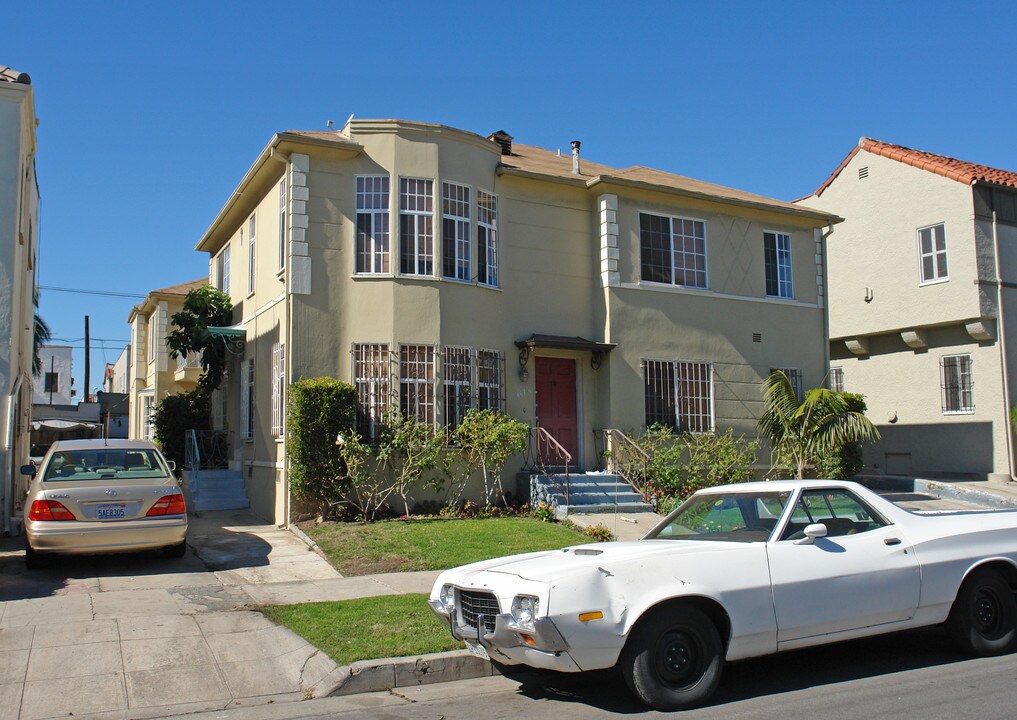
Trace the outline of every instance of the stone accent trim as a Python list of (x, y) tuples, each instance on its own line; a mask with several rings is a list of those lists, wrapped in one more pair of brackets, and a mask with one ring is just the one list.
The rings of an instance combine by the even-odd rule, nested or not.
[(618, 238), (619, 228), (617, 216), (618, 204), (618, 197), (613, 194), (602, 194), (598, 198), (600, 237), (601, 287), (620, 286), (620, 273), (618, 268), (619, 256)]
[(287, 214), (289, 241), (289, 248), (287, 260), (287, 270), (289, 274), (289, 294), (311, 294), (311, 260), (309, 256), (306, 232), (309, 224), (306, 205), (309, 198), (307, 179), (309, 171), (309, 155), (294, 153), (290, 155), (288, 191), (287, 195), (289, 206)]

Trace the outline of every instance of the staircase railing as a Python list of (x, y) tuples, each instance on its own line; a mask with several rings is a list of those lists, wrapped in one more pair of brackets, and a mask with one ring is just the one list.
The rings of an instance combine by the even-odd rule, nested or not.
[(193, 430), (185, 430), (185, 450), (184, 469), (192, 471), (197, 471), (200, 467), (201, 462), (200, 457), (200, 449), (197, 437), (197, 431)]
[(650, 455), (640, 447), (625, 433), (619, 429), (607, 428), (596, 432), (602, 434), (604, 447), (603, 453), (608, 471), (621, 477), (638, 493), (645, 498), (646, 482)]
[[(570, 466), (573, 459), (571, 454), (545, 428), (538, 426), (530, 427), (529, 440), (523, 467), (524, 471), (532, 472), (536, 471), (560, 492), (564, 494), (567, 507), (570, 503)], [(565, 483), (564, 487), (556, 480), (554, 470), (564, 466)], [(563, 462), (549, 462), (552, 458)]]
[(193, 471), (209, 469), (219, 469), (228, 467), (227, 436), (225, 432), (214, 431), (185, 430), (185, 453), (184, 468)]

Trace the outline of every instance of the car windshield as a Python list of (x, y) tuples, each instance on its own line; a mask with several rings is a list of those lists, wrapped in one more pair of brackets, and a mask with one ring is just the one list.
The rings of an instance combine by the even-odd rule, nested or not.
[(57, 451), (50, 460), (46, 468), (43, 481), (79, 481), (105, 479), (131, 479), (160, 478), (169, 476), (168, 469), (157, 451), (150, 449), (100, 448), (98, 449)]
[(669, 522), (647, 538), (679, 540), (709, 540), (743, 542), (767, 541), (790, 498), (790, 492), (745, 492), (743, 493), (707, 494), (695, 496), (680, 507), (676, 514), (669, 518)]

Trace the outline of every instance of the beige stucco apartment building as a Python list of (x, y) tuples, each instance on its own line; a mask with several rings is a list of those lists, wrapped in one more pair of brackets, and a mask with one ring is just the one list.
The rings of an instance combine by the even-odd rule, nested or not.
[(175, 359), (170, 359), (165, 337), (174, 329), (170, 318), (182, 309), (185, 297), (190, 290), (207, 285), (207, 281), (204, 278), (150, 291), (145, 299), (131, 310), (128, 320), (131, 327), (131, 341), (127, 349), (133, 356), (122, 364), (129, 369), (127, 388), (129, 396), (129, 438), (154, 439), (153, 412), (157, 403), (169, 395), (194, 390), (201, 372), (199, 358), (193, 354)]
[(35, 169), (36, 141), (36, 122), (33, 91), (29, 75), (0, 65), (0, 514), (0, 531), (11, 532), (20, 515), (18, 504), (23, 495), (23, 481), (18, 472), (20, 466), (28, 462), (32, 389), (35, 270), (38, 244), (39, 212), (39, 191)]
[(847, 219), (828, 237), (830, 305), (831, 377), (834, 385), (865, 395), (870, 417), (877, 425), (883, 438), (864, 452), (868, 472), (911, 475), (971, 473), (1009, 477), (1013, 474), (1012, 436), (1008, 418), (1013, 398), (1017, 302), (1017, 174), (863, 137), (833, 174), (802, 205), (830, 211)]
[(253, 511), (281, 523), (289, 517), (285, 446), (285, 387), (301, 377), (332, 375), (357, 386), (363, 407), (361, 430), (367, 435), (386, 409), (400, 409), (436, 425), (453, 424), (468, 406), (499, 408), (529, 424), (542, 426), (573, 456), (572, 468), (594, 468), (598, 461), (597, 433), (606, 427), (633, 431), (657, 422), (693, 432), (729, 429), (751, 435), (761, 407), (760, 382), (773, 368), (787, 368), (802, 387), (821, 385), (828, 372), (823, 232), (837, 216), (643, 167), (616, 169), (584, 160), (577, 142), (563, 153), (517, 144), (503, 131), (486, 137), (440, 125), (389, 120), (353, 120), (339, 131), (278, 133), (263, 149), (196, 247), (210, 255), (210, 282), (230, 293), (247, 345), (228, 378), (228, 411), (234, 467), (243, 470)]

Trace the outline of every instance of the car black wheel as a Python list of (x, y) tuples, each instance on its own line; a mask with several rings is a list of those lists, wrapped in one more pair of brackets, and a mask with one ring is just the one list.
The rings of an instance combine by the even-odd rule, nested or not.
[(948, 629), (961, 650), (972, 655), (985, 656), (998, 655), (1010, 652), (1017, 646), (1017, 601), (1013, 590), (999, 574), (990, 570), (975, 570), (963, 583), (956, 598), (947, 622)]
[(44, 564), (43, 560), (40, 556), (31, 546), (26, 535), (25, 540), (25, 561), (26, 569), (31, 570), (37, 570), (42, 568)]
[(654, 611), (647, 617), (641, 619), (631, 633), (621, 659), (621, 670), (626, 682), (633, 693), (649, 706), (664, 711), (690, 708), (699, 705), (712, 695), (721, 677), (723, 647), (717, 628), (706, 615), (694, 607), (683, 605), (672, 605)]
[(182, 558), (186, 553), (186, 542), (183, 541), (175, 545), (170, 546), (164, 549), (164, 556), (172, 558)]

